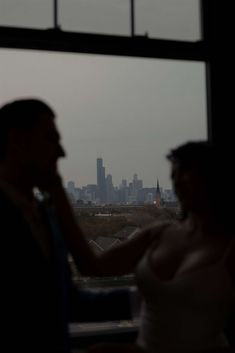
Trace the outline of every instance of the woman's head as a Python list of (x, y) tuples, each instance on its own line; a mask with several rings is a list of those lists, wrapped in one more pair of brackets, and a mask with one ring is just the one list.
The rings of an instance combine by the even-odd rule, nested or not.
[(172, 162), (172, 180), (175, 191), (182, 205), (190, 208), (191, 206), (195, 207), (200, 200), (197, 199), (205, 196), (205, 189), (208, 189), (208, 185), (211, 178), (211, 167), (213, 150), (212, 146), (209, 142), (201, 141), (196, 142), (188, 142), (176, 148), (171, 150), (167, 157)]
[[(210, 142), (206, 141), (194, 141), (183, 144), (176, 148), (171, 150), (167, 157), (172, 164), (172, 180), (175, 191), (182, 206), (183, 211), (187, 212), (189, 211), (196, 212), (200, 214), (208, 212), (218, 219), (223, 223), (229, 223), (232, 219), (232, 204), (230, 195), (224, 189), (225, 185), (228, 185), (230, 179), (231, 183), (230, 187), (233, 187), (233, 179), (228, 161), (228, 155)], [(228, 222), (227, 215), (230, 215), (230, 219)]]

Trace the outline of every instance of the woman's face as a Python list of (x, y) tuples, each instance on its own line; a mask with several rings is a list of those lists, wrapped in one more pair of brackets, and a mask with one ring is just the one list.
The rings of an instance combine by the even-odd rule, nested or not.
[(190, 168), (186, 169), (181, 167), (177, 162), (173, 162), (172, 167), (171, 174), (173, 186), (176, 194), (180, 202), (183, 209), (186, 210), (191, 211), (199, 209), (202, 205), (205, 195), (205, 190), (203, 181), (198, 172), (196, 168)]

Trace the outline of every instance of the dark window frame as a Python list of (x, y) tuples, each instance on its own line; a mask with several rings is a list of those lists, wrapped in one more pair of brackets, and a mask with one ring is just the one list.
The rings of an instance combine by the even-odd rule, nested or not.
[[(62, 31), (59, 27), (58, 22), (58, 7), (57, 0), (54, 0), (54, 28), (43, 30), (18, 28), (12, 27), (0, 26), (0, 48), (6, 48), (44, 50), (48, 51), (78, 53), (110, 55), (135, 57), (201, 61), (206, 64), (207, 109), (208, 138), (222, 145), (227, 144), (232, 142), (231, 129), (232, 120), (229, 113), (233, 100), (227, 99), (228, 88), (225, 95), (224, 87), (228, 86), (226, 79), (232, 74), (233, 68), (231, 64), (227, 65), (229, 61), (230, 48), (232, 44), (232, 22), (228, 20), (233, 12), (231, 5), (227, 3), (223, 5), (221, 1), (217, 0), (201, 0), (201, 18), (202, 40), (194, 42), (171, 40), (153, 39), (143, 36), (137, 36), (133, 35), (129, 37), (120, 36), (82, 33)], [(133, 29), (134, 23), (130, 23)], [(221, 120), (221, 115), (225, 116)]]

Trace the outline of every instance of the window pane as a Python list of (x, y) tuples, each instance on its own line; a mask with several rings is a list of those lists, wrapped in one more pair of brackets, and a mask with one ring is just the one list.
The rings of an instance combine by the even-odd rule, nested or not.
[[(175, 39), (193, 41), (200, 39), (200, 19), (199, 0), (135, 0), (135, 33), (138, 35), (147, 35), (151, 37), (170, 39)], [(130, 0), (60, 0), (58, 3), (59, 22), (62, 29), (72, 31), (98, 33), (105, 34), (130, 35), (131, 30), (130, 17)], [(53, 0), (1, 0), (0, 7), (0, 25), (35, 28), (50, 28), (53, 24)]]
[(0, 0), (0, 26), (26, 27), (33, 28), (47, 28), (52, 27), (53, 21), (53, 4), (52, 0)]
[(129, 0), (60, 0), (60, 10), (59, 21), (62, 29), (66, 30), (82, 32), (89, 32), (107, 34), (130, 35), (130, 26), (129, 22), (130, 16), (130, 11)]
[[(161, 60), (77, 54), (53, 53), (24, 50), (6, 50), (0, 49), (0, 104), (19, 97), (38, 97), (48, 102), (57, 113), (57, 123), (62, 136), (62, 142), (67, 153), (67, 158), (61, 162), (60, 167), (71, 203), (80, 225), (83, 229), (90, 244), (96, 252), (101, 252), (126, 240), (147, 224), (159, 219), (175, 219), (177, 215), (177, 201), (172, 190), (169, 174), (169, 166), (165, 157), (170, 149), (188, 140), (207, 139), (205, 72), (205, 63), (170, 60)], [(106, 278), (83, 278), (74, 270), (74, 278), (84, 286), (95, 287), (125, 286), (134, 284), (134, 275)], [(158, 182), (164, 207), (156, 200)], [(82, 326), (82, 330), (87, 330), (86, 326)], [(74, 269), (72, 260), (70, 266)]]
[(135, 11), (136, 17), (136, 34), (141, 35), (147, 35), (154, 38), (191, 41), (200, 40), (201, 36), (200, 21), (200, 0), (135, 0), (136, 7)]
[[(169, 176), (169, 166), (165, 157), (170, 149), (188, 140), (207, 138), (205, 72), (205, 64), (200, 62), (191, 62), (172, 60), (149, 59), (77, 54), (52, 53), (32, 51), (10, 50), (0, 50), (1, 63), (0, 72), (0, 103), (16, 97), (33, 96), (40, 97), (50, 103), (57, 113), (59, 127), (61, 131), (67, 157), (60, 165), (67, 191), (79, 217), (80, 223), (96, 251), (104, 250), (129, 236), (139, 228), (154, 220), (159, 214), (157, 210), (142, 207), (155, 205), (158, 181), (164, 205), (174, 206), (175, 199)], [(114, 205), (116, 217), (109, 217), (112, 211), (100, 209), (103, 205)]]
[(185, 61), (118, 57), (108, 56), (43, 52), (24, 50), (8, 50), (0, 49), (1, 64), (0, 69), (0, 104), (7, 100), (17, 97), (28, 96), (37, 96), (51, 103), (58, 115), (58, 123), (61, 130), (68, 158), (61, 162), (61, 168), (66, 182), (72, 180), (79, 187), (91, 184), (97, 184), (97, 158), (102, 158), (106, 176), (111, 173), (113, 185), (119, 187), (123, 178), (132, 183), (135, 173), (138, 179), (143, 180), (143, 187), (155, 187), (158, 178), (160, 182), (160, 186), (167, 189), (172, 185), (169, 178), (168, 164), (165, 160), (165, 156), (169, 149), (187, 140), (203, 138), (207, 137), (206, 109), (205, 64), (200, 62), (189, 62)]

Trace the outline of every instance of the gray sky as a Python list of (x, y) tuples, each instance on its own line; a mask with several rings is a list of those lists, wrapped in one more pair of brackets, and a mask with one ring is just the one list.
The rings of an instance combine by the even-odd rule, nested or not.
[(144, 181), (144, 186), (155, 186), (157, 176), (162, 187), (170, 187), (168, 164), (165, 160), (165, 156), (169, 149), (187, 140), (205, 138), (207, 134), (206, 122), (205, 81), (204, 63), (161, 60), (137, 59), (105, 56), (72, 54), (63, 54), (33, 51), (7, 50), (1, 49), (0, 54), (0, 104), (17, 97), (27, 97), (32, 96), (44, 99), (55, 109), (58, 117), (58, 125), (63, 137), (63, 141), (68, 157), (61, 165), (61, 170), (66, 181), (74, 180), (78, 186), (96, 182), (96, 157), (103, 157), (107, 172), (113, 175), (114, 184), (118, 185), (122, 178), (132, 179), (134, 172)]
[[(136, 34), (143, 34), (147, 32), (151, 36), (162, 38), (189, 40), (198, 40), (200, 36), (199, 15), (199, 0), (135, 0), (136, 30)], [(130, 0), (59, 0), (59, 23), (64, 30), (105, 33), (124, 35), (130, 35)], [(52, 27), (53, 21), (53, 0), (0, 0), (0, 24), (5, 25), (41, 28), (45, 28)]]
[[(131, 181), (134, 172), (143, 180), (145, 186), (155, 186), (157, 176), (162, 187), (170, 187), (168, 163), (164, 159), (169, 149), (187, 140), (207, 137), (206, 118), (205, 68), (203, 63), (127, 58), (77, 54), (64, 54), (34, 51), (12, 50), (1, 49), (0, 54), (0, 104), (19, 97), (33, 96), (46, 100), (57, 112), (59, 125), (68, 157), (60, 166), (65, 180), (74, 180), (78, 186), (96, 182), (96, 157), (103, 157), (107, 173), (112, 173), (115, 186), (120, 184), (122, 177)], [(175, 39), (196, 40), (200, 38), (199, 19), (199, 0), (136, 0), (136, 32), (143, 35), (147, 30), (150, 36)], [(60, 23), (63, 29), (129, 35), (129, 0), (60, 0)], [(44, 0), (0, 0), (0, 24), (42, 28), (52, 27), (52, 1)]]

